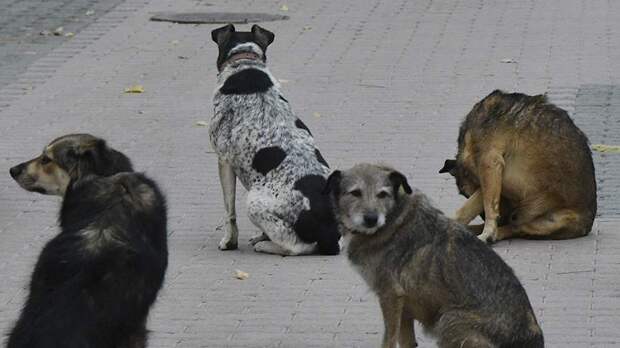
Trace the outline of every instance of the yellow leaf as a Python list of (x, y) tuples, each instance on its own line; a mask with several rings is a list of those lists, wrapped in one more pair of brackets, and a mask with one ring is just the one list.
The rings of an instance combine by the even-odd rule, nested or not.
[(141, 85), (134, 85), (130, 87), (129, 87), (124, 90), (125, 93), (143, 93), (144, 91), (144, 87)]
[(201, 126), (204, 127), (208, 126), (208, 123), (205, 121), (197, 121), (196, 124), (197, 126)]
[(249, 273), (244, 272), (240, 270), (235, 270), (235, 275), (234, 273), (235, 278), (239, 279), (240, 280), (244, 280), (248, 278), (249, 277)]
[(620, 146), (614, 145), (595, 144), (590, 147), (594, 151), (606, 153), (620, 153)]
[(287, 5), (285, 4), (281, 6), (280, 9), (282, 11), (288, 11), (289, 9)]
[(314, 117), (319, 118), (321, 117), (321, 114), (318, 112), (314, 112), (313, 115)]

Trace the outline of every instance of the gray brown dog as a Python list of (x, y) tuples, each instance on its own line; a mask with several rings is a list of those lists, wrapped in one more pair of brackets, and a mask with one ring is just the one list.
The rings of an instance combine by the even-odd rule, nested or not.
[(389, 167), (361, 164), (346, 171), (335, 171), (329, 176), (325, 191), (331, 195), (349, 259), (378, 297), (386, 326), (382, 348), (396, 347), (398, 342), (401, 348), (415, 347), (414, 319), (438, 337), (438, 345), (442, 348), (518, 347), (523, 348), (544, 347), (543, 336), (525, 291), (510, 267), (489, 247), (475, 237), (461, 224), (449, 219), (431, 205), (425, 195), (410, 187), (404, 175)]
[(564, 239), (586, 236), (590, 231), (597, 211), (595, 173), (588, 140), (584, 133), (576, 127), (566, 111), (549, 103), (544, 95), (530, 96), (518, 93), (506, 93), (496, 90), (474, 106), (460, 127), (456, 160), (447, 160), (439, 173), (448, 172), (455, 177), (459, 192), (469, 199), (456, 213), (456, 220), (468, 225), (479, 213), (485, 218), (484, 226), (472, 226), (482, 240), (490, 242), (514, 237)]

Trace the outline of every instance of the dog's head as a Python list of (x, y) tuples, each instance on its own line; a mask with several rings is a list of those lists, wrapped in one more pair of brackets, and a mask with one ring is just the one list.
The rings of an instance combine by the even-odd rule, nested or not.
[(386, 224), (387, 220), (404, 194), (411, 194), (412, 190), (403, 174), (389, 167), (369, 164), (359, 164), (348, 170), (344, 171), (335, 171), (329, 176), (323, 194), (332, 194), (337, 217), (348, 231), (363, 234), (373, 234)]
[(478, 182), (476, 178), (466, 167), (459, 163), (459, 161), (455, 159), (448, 159), (444, 161), (444, 165), (439, 171), (439, 173), (448, 173), (452, 175), (455, 179), (458, 190), (460, 194), (468, 198), (476, 191), (479, 186)]
[(41, 154), (35, 158), (10, 168), (10, 174), (21, 187), (27, 190), (44, 194), (57, 195), (63, 196), (70, 182), (78, 180), (88, 175), (109, 176), (116, 173), (132, 171), (131, 161), (123, 154), (107, 146), (104, 140), (88, 134), (69, 134), (56, 139), (46, 146)]
[(254, 59), (266, 62), (266, 55), (267, 47), (273, 42), (275, 35), (271, 32), (257, 25), (253, 25), (250, 32), (237, 32), (233, 24), (229, 24), (212, 31), (212, 39), (218, 45), (219, 53), (217, 61), (217, 67), (219, 71), (223, 70), (224, 65), (228, 62), (240, 59)]

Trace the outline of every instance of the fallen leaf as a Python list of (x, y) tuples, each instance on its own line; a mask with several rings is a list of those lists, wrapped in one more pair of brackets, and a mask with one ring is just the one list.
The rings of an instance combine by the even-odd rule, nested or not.
[(318, 112), (314, 112), (313, 115), (314, 117), (319, 118), (321, 117), (321, 114)]
[(47, 36), (51, 35), (51, 32), (47, 30), (43, 30), (45, 31), (42, 31), (38, 34), (42, 36)]
[(620, 153), (620, 146), (616, 145), (593, 144), (590, 148), (594, 151), (606, 153)]
[(57, 36), (61, 36), (63, 33), (64, 29), (63, 27), (59, 27), (54, 30), (53, 35)]
[(281, 6), (280, 9), (282, 11), (288, 11), (289, 9), (287, 5), (285, 4)]
[(510, 58), (503, 58), (505, 59), (501, 59), (500, 62), (503, 63), (516, 63), (516, 61)]
[(68, 32), (63, 35), (66, 37), (72, 37), (76, 35), (72, 32)]
[(249, 278), (249, 273), (241, 271), (242, 270), (235, 270), (235, 275), (234, 273), (235, 278), (240, 280), (244, 280)]
[(92, 10), (89, 10), (85, 13), (87, 16), (91, 16), (95, 14), (95, 11), (91, 9)]
[(196, 124), (196, 126), (207, 127), (208, 125), (209, 124), (205, 121), (197, 121)]
[(125, 93), (143, 93), (144, 91), (144, 87), (141, 85), (134, 85), (130, 87), (129, 87), (124, 90)]
[(312, 29), (312, 27), (310, 26), (305, 26), (301, 29), (304, 31), (308, 31)]

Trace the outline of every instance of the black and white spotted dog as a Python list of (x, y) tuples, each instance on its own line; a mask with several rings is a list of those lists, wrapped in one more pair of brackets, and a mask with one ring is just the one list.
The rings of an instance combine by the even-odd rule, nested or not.
[(338, 242), (340, 237), (328, 197), (322, 193), (329, 170), (328, 165), (316, 147), (311, 133), (301, 120), (294, 115), (288, 102), (281, 94), (279, 83), (266, 67), (266, 49), (274, 41), (274, 34), (256, 25), (252, 26), (251, 32), (236, 32), (234, 25), (230, 24), (212, 31), (212, 38), (218, 45), (218, 82), (214, 97), (214, 113), (210, 126), (211, 143), (218, 156), (219, 173), (227, 216), (225, 235), (219, 245), (220, 250), (236, 249), (238, 237), (235, 210), (235, 189), (237, 176), (248, 191), (247, 202), (249, 218), (262, 231), (262, 235), (251, 239), (255, 251), (282, 255), (325, 254), (338, 254), (340, 250)]

